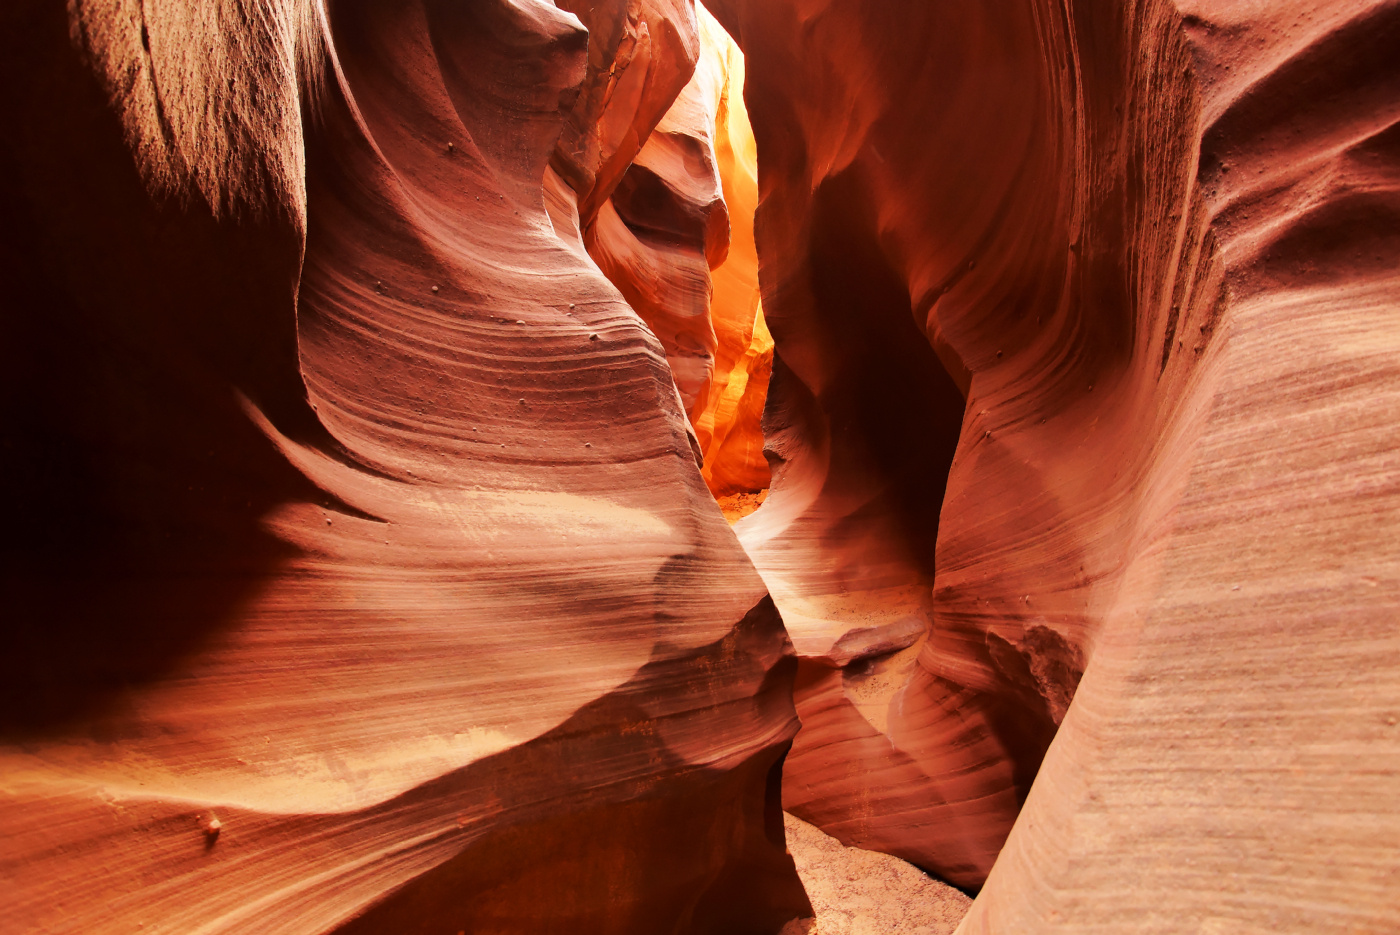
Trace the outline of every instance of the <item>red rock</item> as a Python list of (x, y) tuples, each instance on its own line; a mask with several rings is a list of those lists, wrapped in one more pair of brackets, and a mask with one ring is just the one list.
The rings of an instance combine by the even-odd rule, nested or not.
[[(804, 725), (784, 771), (787, 807), (851, 844), (885, 849), (972, 888), (996, 865), (962, 932), (1388, 930), (1400, 923), (1389, 866), (1396, 857), (1397, 737), (1381, 716), (1397, 707), (1394, 546), (1397, 374), (1387, 335), (1396, 334), (1395, 203), (1396, 14), (1388, 3), (1145, 4), (1129, 7), (718, 0), (711, 7), (745, 50), (763, 186), (756, 225), (766, 314), (776, 345), (767, 431), (775, 478), (765, 507), (737, 527), (776, 599), (801, 656), (797, 702)], [(874, 662), (843, 661), (834, 650), (851, 631), (923, 618), (927, 640)]]
[(591, 223), (692, 75), (700, 49), (693, 5), (685, 0), (609, 0), (603, 3), (562, 0), (555, 5), (577, 16), (589, 33), (587, 67), (575, 101), (567, 109), (564, 125), (550, 163), (579, 198), (579, 215), (584, 225)]
[[(810, 910), (783, 844), (777, 767), (794, 731), (791, 649), (762, 584), (719, 513), (696, 467), (660, 344), (548, 212), (541, 180), (552, 171), (550, 210), (571, 218), (555, 147), (572, 89), (607, 72), (613, 46), (593, 47), (574, 16), (535, 2), (269, 4), (143, 5), (144, 22), (115, 4), (24, 1), (0, 11), (4, 161), (6, 489), (16, 493), (6, 545), (0, 813), (5, 932), (256, 931), (771, 931)], [(657, 66), (636, 107), (587, 143), (582, 164), (598, 187), (686, 78), (685, 38), (644, 7)], [(625, 20), (621, 4), (592, 12)]]
[[(737, 59), (682, 0), (149, 3), (19, 0), (0, 8), (0, 200), (7, 223), (0, 259), (6, 650), (0, 657), (0, 930), (25, 932), (775, 931), (812, 913), (783, 846), (780, 799), (843, 841), (896, 854), (980, 894), (960, 932), (1394, 931), (1400, 778), (1400, 577), (1393, 557), (1399, 451), (1395, 3), (1156, 0), (1134, 5), (823, 0), (714, 0), (715, 11), (746, 52), (755, 162), (733, 96)], [(709, 495), (746, 510), (769, 484), (753, 425), (772, 368), (764, 426), (772, 493), (738, 528), (761, 580)]]
[(694, 417), (707, 401), (718, 341), (710, 317), (710, 268), (723, 262), (729, 246), (729, 217), (723, 198), (713, 145), (715, 115), (723, 77), (710, 60), (701, 59), (706, 66), (699, 69), (654, 130), (595, 218), (584, 227), (584, 241), (591, 256), (660, 340), (684, 408)]

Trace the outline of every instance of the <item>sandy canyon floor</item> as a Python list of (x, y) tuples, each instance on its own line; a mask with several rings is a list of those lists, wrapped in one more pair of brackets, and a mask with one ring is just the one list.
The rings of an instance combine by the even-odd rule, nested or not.
[(785, 814), (787, 841), (801, 879), (816, 911), (816, 919), (796, 920), (783, 929), (782, 935), (873, 935), (878, 932), (899, 935), (951, 935), (971, 905), (971, 899), (957, 889), (932, 878), (910, 864), (892, 856), (842, 845), (837, 839), (790, 814)]

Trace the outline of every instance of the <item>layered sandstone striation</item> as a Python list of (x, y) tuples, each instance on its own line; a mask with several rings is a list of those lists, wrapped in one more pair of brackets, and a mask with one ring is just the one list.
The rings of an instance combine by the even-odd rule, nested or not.
[[(960, 932), (1389, 932), (1399, 927), (1400, 575), (1392, 533), (1400, 508), (1400, 147), (1400, 6), (1390, 0), (1153, 0), (1116, 6), (1068, 0), (713, 0), (717, 22), (686, 0), (216, 0), (18, 0), (0, 8), (3, 482), (12, 499), (0, 565), (7, 645), (0, 657), (0, 928), (7, 932), (745, 932), (948, 923), (961, 901), (890, 860), (849, 853), (794, 823), (818, 919), (785, 849), (781, 803), (843, 841), (900, 857), (979, 894)], [(893, 895), (865, 917), (848, 878), (865, 872)], [(924, 920), (889, 910), (917, 890), (943, 894)], [(712, 492), (736, 515), (764, 503), (731, 534)]]
[(786, 806), (847, 842), (890, 851), (970, 888), (986, 883), (963, 931), (1386, 931), (1400, 923), (1394, 867), (1400, 746), (1395, 522), (1397, 508), (1396, 225), (1397, 7), (1390, 3), (1016, 5), (716, 0), (710, 7), (747, 54), (747, 98), (762, 167), (757, 232), (764, 310), (777, 347), (766, 427), (775, 480), (766, 504), (737, 528), (778, 603), (801, 657), (796, 700), (804, 725), (785, 768)]
[(718, 57), (702, 53), (694, 75), (656, 126), (596, 216), (585, 223), (584, 240), (592, 257), (661, 341), (683, 406), (693, 419), (706, 402), (718, 341), (710, 319), (710, 270), (724, 261), (729, 245), (729, 217), (718, 174), (713, 139), (718, 99), (725, 77)]
[(598, 214), (584, 221), (584, 240), (591, 256), (661, 341), (683, 404), (694, 427), (706, 481), (717, 496), (756, 492), (766, 487), (769, 477), (760, 422), (766, 396), (773, 346), (761, 312), (753, 221), (757, 200), (757, 167), (755, 143), (742, 98), (745, 62), (735, 43), (703, 7), (698, 7), (699, 53), (693, 76), (655, 128)]
[(608, 198), (688, 77), (699, 45), (688, 3), (593, 3), (589, 22), (537, 0), (201, 4), (23, 0), (0, 11), (3, 143), (5, 486), (14, 496), (3, 562), (5, 617), (0, 740), (0, 927), (7, 932), (771, 932), (810, 909), (783, 844), (778, 765), (794, 732), (791, 649), (763, 585), (717, 510), (697, 467), (662, 346), (583, 251), (578, 224)]

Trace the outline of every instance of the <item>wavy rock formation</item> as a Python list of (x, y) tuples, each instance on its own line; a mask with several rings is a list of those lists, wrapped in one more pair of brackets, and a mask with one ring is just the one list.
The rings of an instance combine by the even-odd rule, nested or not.
[(1192, 216), (1208, 218), (1229, 296), (1216, 317), (1167, 318), (1176, 354), (1203, 358), (1188, 436), (1164, 446), (1162, 475), (1175, 479), (1179, 499), (1158, 506), (1105, 614), (1090, 668), (1020, 820), (964, 933), (1021, 930), (1384, 932), (1400, 927), (1400, 879), (1396, 876), (1400, 789), (1400, 571), (1392, 532), (1400, 512), (1400, 376), (1395, 335), (1400, 332), (1400, 134), (1399, 7), (1392, 3), (1184, 3), (1179, 4), (1190, 57), (1158, 66), (1197, 79), (1198, 96), (1183, 133), (1197, 158), (1185, 174)]
[(1044, 0), (1013, 5), (717, 0), (710, 7), (746, 52), (747, 96), (762, 167), (757, 226), (764, 308), (776, 345), (766, 433), (776, 469), (766, 506), (737, 528), (774, 594), (800, 655), (797, 704), (804, 725), (785, 768), (786, 806), (845, 841), (892, 852), (972, 888), (989, 876), (963, 932), (1388, 931), (1400, 922), (1395, 875), (1400, 742), (1395, 546), (1397, 435), (1396, 121), (1400, 8), (1390, 2), (1152, 3), (1116, 7)]
[(772, 365), (772, 339), (763, 318), (758, 279), (758, 261), (753, 224), (758, 198), (756, 145), (742, 94), (745, 74), (743, 54), (710, 13), (702, 7), (698, 9), (703, 51), (720, 59), (725, 80), (718, 93), (715, 120), (715, 146), (717, 166), (730, 219), (730, 242), (725, 262), (712, 271), (711, 321), (717, 337), (715, 365), (707, 399), (694, 425), (704, 456), (703, 475), (715, 495), (759, 491), (769, 486), (770, 471), (763, 453), (764, 443), (761, 422)]
[[(758, 493), (770, 480), (760, 424), (771, 366), (771, 339), (761, 315), (752, 221), (757, 202), (756, 149), (742, 98), (743, 57), (736, 44), (703, 7), (696, 7), (694, 22), (686, 19), (687, 6), (662, 5), (629, 9), (621, 43), (614, 32), (594, 33), (582, 100), (570, 115), (574, 124), (591, 115), (591, 129), (563, 134), (545, 181), (550, 214), (562, 237), (579, 241), (660, 340), (693, 429), (693, 440), (706, 482), (717, 496)], [(662, 99), (641, 89), (658, 85), (673, 90), (675, 60), (694, 67), (689, 84)], [(671, 43), (650, 57), (637, 51), (658, 28), (647, 23), (662, 23)], [(613, 29), (619, 23), (601, 18), (608, 8), (575, 5), (580, 16)], [(595, 65), (599, 47), (616, 56), (616, 64)], [(657, 100), (673, 101), (663, 115), (656, 110)], [(657, 74), (638, 78), (645, 67)], [(621, 164), (622, 175), (606, 167)]]
[[(0, 7), (2, 482), (11, 499), (0, 571), (7, 646), (0, 656), (0, 930), (24, 933), (767, 933), (811, 927), (812, 909), (785, 848), (781, 803), (846, 843), (895, 854), (979, 894), (959, 932), (1389, 932), (1400, 928), (1400, 567), (1393, 539), (1400, 508), (1400, 4), (1392, 0), (1153, 0), (1119, 5), (1063, 0), (712, 0), (720, 27), (686, 0), (15, 0)], [(710, 494), (759, 495), (773, 493), (733, 536)]]
[(24, 0), (0, 11), (5, 218), (5, 486), (14, 496), (3, 564), (6, 628), (0, 734), (0, 927), (7, 932), (771, 932), (810, 909), (784, 848), (776, 777), (794, 730), (791, 649), (764, 587), (704, 487), (660, 344), (581, 250), (573, 210), (614, 183), (687, 76), (688, 4), (594, 4), (589, 36), (575, 16), (535, 0), (205, 4)]
[(704, 8), (698, 8), (700, 52), (693, 77), (658, 124), (611, 195), (583, 230), (588, 252), (660, 339), (683, 403), (694, 425), (706, 480), (715, 495), (759, 491), (769, 484), (760, 421), (766, 396), (772, 343), (761, 314), (753, 217), (757, 201), (757, 166), (754, 140), (742, 100), (743, 58), (734, 42)]
[(560, 102), (566, 109), (563, 128), (549, 162), (559, 178), (546, 178), (551, 189), (559, 179), (567, 184), (582, 224), (590, 224), (618, 185), (654, 129), (689, 82), (699, 57), (700, 42), (693, 4), (690, 0), (588, 0), (559, 0), (553, 5), (575, 15), (589, 32), (586, 71), (576, 90), (568, 89)]
[(729, 218), (720, 183), (713, 144), (717, 96), (724, 79), (717, 56), (702, 52), (696, 72), (655, 128), (610, 196), (584, 230), (584, 241), (591, 256), (661, 341), (682, 403), (693, 418), (706, 401), (718, 342), (710, 318), (710, 269), (723, 262), (729, 246)]

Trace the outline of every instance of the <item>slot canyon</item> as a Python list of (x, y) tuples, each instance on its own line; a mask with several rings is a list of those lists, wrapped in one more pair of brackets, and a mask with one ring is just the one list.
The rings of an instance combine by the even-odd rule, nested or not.
[(0, 158), (4, 547), (0, 669), (0, 933), (198, 935), (907, 935), (1396, 933), (1400, 914), (1400, 0), (340, 0), (9, 0), (0, 7)]

